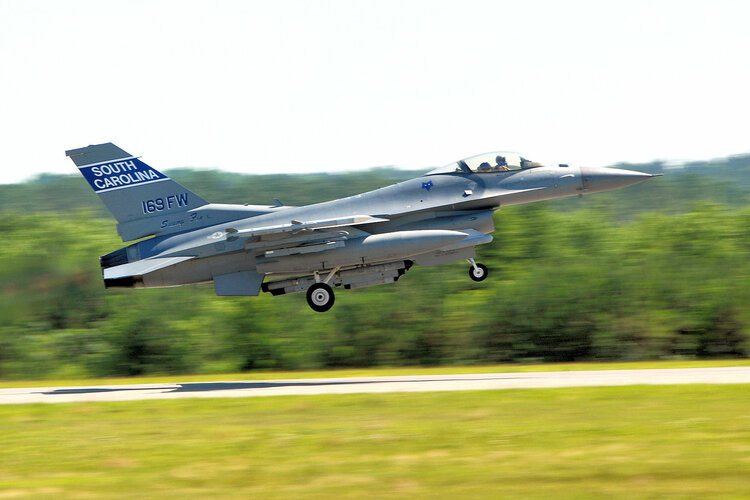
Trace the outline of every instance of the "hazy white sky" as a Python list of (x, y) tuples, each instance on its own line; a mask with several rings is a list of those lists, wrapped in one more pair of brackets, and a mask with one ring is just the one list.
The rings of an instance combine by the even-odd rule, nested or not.
[(533, 159), (595, 165), (663, 159), (700, 159), (750, 151), (750, 29), (750, 2), (742, 1), (468, 1), (157, 1), (0, 0), (0, 183), (17, 182), (42, 172), (73, 173), (76, 167), (63, 155), (66, 149), (111, 141), (160, 170), (182, 166), (211, 167), (250, 173), (358, 170), (380, 165), (425, 168), (490, 150), (516, 150)]

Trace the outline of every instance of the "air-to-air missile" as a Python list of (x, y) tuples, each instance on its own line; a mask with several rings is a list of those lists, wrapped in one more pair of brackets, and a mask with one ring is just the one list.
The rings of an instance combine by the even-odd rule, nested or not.
[(564, 164), (547, 167), (510, 152), (494, 152), (459, 160), (413, 179), (362, 194), (306, 206), (212, 204), (110, 142), (66, 151), (118, 222), (117, 229), (123, 241), (141, 240), (100, 257), (105, 288), (154, 288), (213, 282), (217, 295), (258, 295), (261, 291), (277, 295), (306, 291), (309, 307), (320, 312), (330, 309), (334, 302), (334, 287), (353, 288), (395, 282), (415, 264), (426, 267), (461, 260), (469, 262), (469, 278), (482, 282), (488, 275), (487, 267), (475, 261), (476, 246), (491, 242), (494, 229), (493, 212), (502, 207), (616, 189), (650, 179), (652, 174), (612, 168), (575, 167)]

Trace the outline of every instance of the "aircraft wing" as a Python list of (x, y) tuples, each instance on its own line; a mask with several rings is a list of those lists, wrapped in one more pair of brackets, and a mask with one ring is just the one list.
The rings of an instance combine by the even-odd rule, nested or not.
[(388, 219), (380, 218), (367, 215), (354, 215), (342, 218), (336, 218), (306, 221), (293, 220), (289, 223), (255, 228), (239, 229), (230, 228), (226, 229), (229, 237), (251, 237), (266, 235), (290, 233), (295, 234), (304, 231), (324, 230), (350, 226), (388, 221)]
[(247, 238), (244, 245), (246, 249), (265, 250), (265, 257), (277, 257), (289, 255), (320, 252), (344, 246), (346, 239), (365, 236), (370, 234), (353, 226), (389, 221), (387, 219), (366, 215), (353, 215), (345, 217), (305, 221), (293, 220), (288, 223), (269, 226), (239, 229), (231, 228), (226, 228), (226, 237), (229, 241), (234, 238)]

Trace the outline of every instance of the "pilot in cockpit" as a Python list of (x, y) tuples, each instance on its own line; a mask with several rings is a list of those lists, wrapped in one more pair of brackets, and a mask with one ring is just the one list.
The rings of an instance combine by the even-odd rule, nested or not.
[(493, 170), (489, 163), (490, 162), (482, 162), (477, 168), (477, 172), (488, 172), (492, 170)]
[(504, 156), (498, 155), (497, 157), (496, 155), (496, 160), (497, 166), (496, 164), (495, 170), (502, 171), (508, 171), (510, 170), (507, 165), (507, 162)]

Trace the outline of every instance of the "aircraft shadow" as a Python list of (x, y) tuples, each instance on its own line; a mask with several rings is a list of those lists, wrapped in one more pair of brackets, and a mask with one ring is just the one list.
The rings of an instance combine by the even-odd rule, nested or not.
[[(400, 384), (408, 384), (439, 381), (445, 382), (458, 381), (466, 381), (466, 379), (426, 379), (382, 381), (378, 380), (345, 381), (287, 382), (222, 382), (200, 383), (183, 383), (176, 387), (172, 386), (158, 387), (126, 387), (118, 388), (114, 387), (108, 388), (94, 387), (88, 388), (84, 387), (64, 389), (58, 389), (40, 393), (46, 395), (61, 395), (115, 392), (136, 391), (157, 391), (173, 393), (192, 392), (205, 392), (231, 390), (260, 389), (286, 387), (310, 387), (344, 385), (360, 385), (381, 383), (386, 382)], [(490, 378), (478, 378), (469, 380), (493, 380)], [(523, 377), (503, 377), (507, 378), (525, 378)]]

